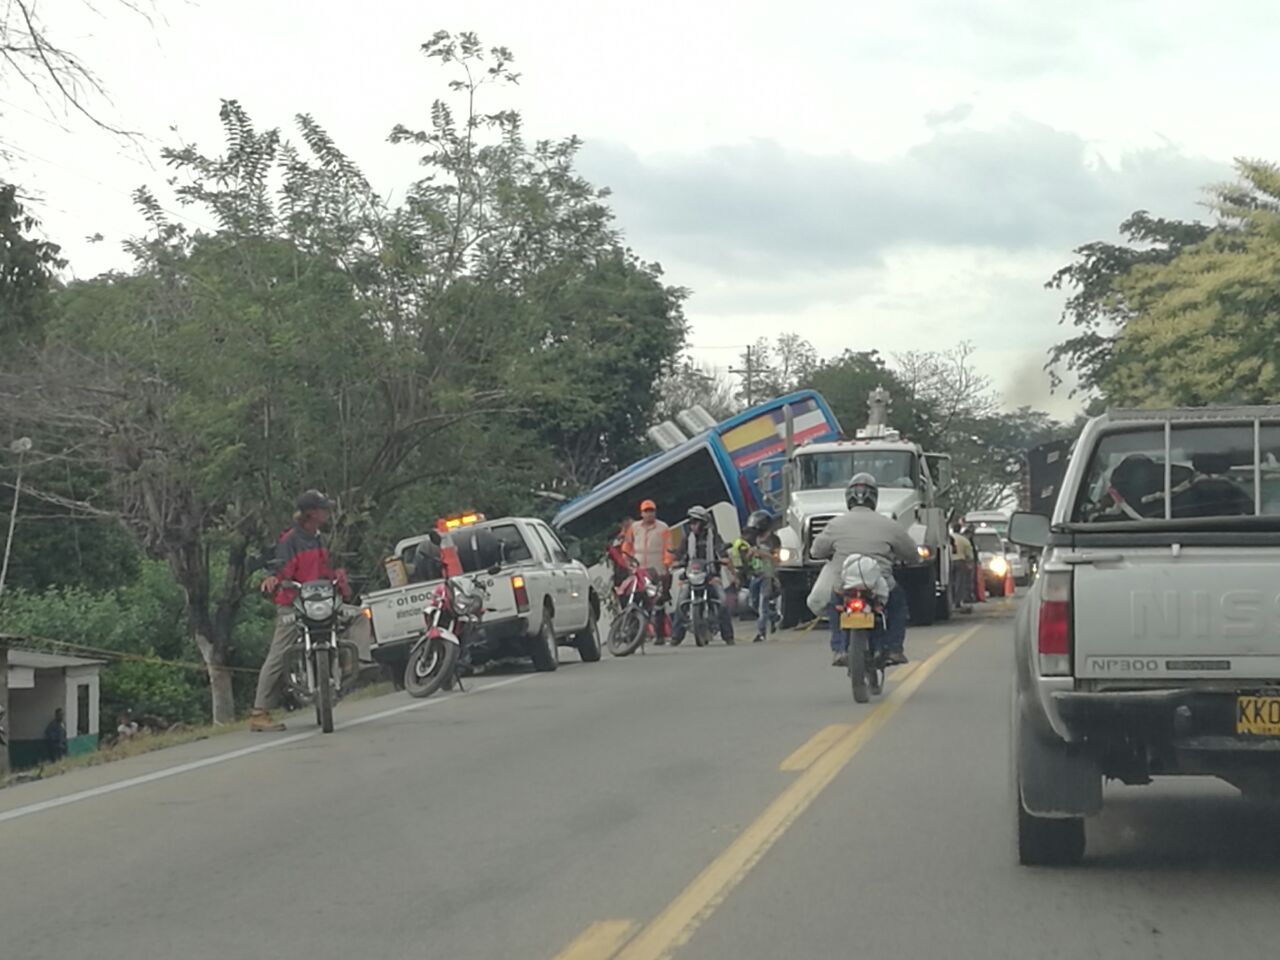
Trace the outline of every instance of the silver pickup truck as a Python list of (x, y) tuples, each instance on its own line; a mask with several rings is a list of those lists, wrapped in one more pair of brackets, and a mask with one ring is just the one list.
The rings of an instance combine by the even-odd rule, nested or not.
[(1013, 702), (1013, 765), (1019, 857), (1024, 864), (1076, 863), (1085, 853), (1085, 818), (1101, 810), (1104, 778), (1141, 785), (1158, 776), (1214, 776), (1235, 785), (1247, 796), (1280, 797), (1280, 407), (1116, 411), (1089, 421), (1075, 444), (1052, 517), (1015, 513), (1008, 532), (1013, 542), (1044, 549), (1041, 572), (1018, 613), (1015, 638), (1016, 680)]
[[(529, 657), (538, 671), (557, 669), (559, 645), (574, 645), (584, 663), (599, 661), (601, 653), (599, 630), (600, 599), (592, 586), (586, 566), (574, 559), (556, 534), (542, 521), (529, 518), (503, 518), (475, 524), (493, 533), (503, 545), (504, 560), (497, 575), (479, 571), (462, 574), (461, 579), (482, 579), (487, 591), (486, 610), (482, 621), (485, 645), (483, 660)], [(367, 594), (364, 603), (372, 632), (371, 658), (389, 668), (394, 678), (402, 677), (410, 649), (426, 628), (422, 609), (438, 581), (412, 583)], [(411, 570), (417, 545), (428, 538), (426, 534), (401, 540), (394, 551)]]

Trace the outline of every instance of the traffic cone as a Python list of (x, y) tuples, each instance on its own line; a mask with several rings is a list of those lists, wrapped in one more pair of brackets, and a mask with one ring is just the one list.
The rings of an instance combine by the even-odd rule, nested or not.
[(1007, 598), (1015, 596), (1015, 584), (1013, 579), (1011, 573), (1007, 573), (1004, 580), (1004, 585), (1003, 596)]
[(976, 578), (975, 589), (976, 597), (978, 602), (985, 602), (986, 598), (985, 583), (985, 577), (981, 571), (981, 567), (976, 565)]

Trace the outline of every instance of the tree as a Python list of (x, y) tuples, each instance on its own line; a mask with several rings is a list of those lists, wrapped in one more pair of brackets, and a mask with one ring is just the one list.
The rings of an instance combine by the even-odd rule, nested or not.
[(1073, 290), (1065, 303), (1061, 322), (1070, 322), (1079, 332), (1051, 350), (1050, 367), (1062, 364), (1077, 375), (1080, 391), (1100, 390), (1113, 369), (1117, 334), (1134, 315), (1135, 308), (1126, 295), (1124, 280), (1138, 267), (1169, 264), (1184, 250), (1203, 242), (1214, 231), (1208, 225), (1153, 217), (1145, 209), (1134, 213), (1119, 226), (1127, 244), (1115, 244), (1098, 241), (1076, 248), (1077, 260), (1059, 269), (1046, 283), (1046, 287), (1057, 290), (1068, 288)]
[(772, 343), (763, 337), (739, 357), (742, 388), (738, 396), (748, 404), (758, 403), (793, 391), (820, 366), (816, 351), (812, 344), (797, 334), (789, 333), (778, 336)]
[(34, 236), (40, 222), (25, 210), (15, 185), (0, 183), (0, 357), (14, 358), (22, 345), (28, 345), (36, 338), (48, 317), (57, 273), (65, 264), (58, 245)]
[(215, 722), (233, 717), (232, 666), (255, 553), (274, 539), (300, 486), (321, 486), (340, 501), (332, 548), (367, 569), (375, 566), (390, 517), (422, 523), (452, 507), (526, 504), (543, 484), (590, 483), (592, 469), (630, 455), (655, 401), (655, 383), (683, 344), (682, 291), (662, 284), (659, 270), (622, 247), (601, 192), (573, 172), (577, 140), (524, 142), (517, 113), (481, 113), (478, 97), (485, 86), (515, 82), (508, 50), (482, 47), (475, 35), (438, 33), (422, 49), (453, 72), (452, 99), (436, 100), (427, 129), (394, 128), (392, 140), (420, 147), (425, 171), (398, 207), (386, 204), (312, 116), (297, 116), (298, 147), (275, 129), (259, 130), (238, 102), (222, 103), (223, 150), (211, 155), (190, 144), (164, 151), (180, 203), (199, 205), (218, 224), (215, 232), (192, 231), (171, 219), (147, 189), (136, 194), (149, 233), (130, 244), (135, 268), (67, 288), (42, 352), (24, 371), (0, 377), (0, 412), (13, 424), (40, 431), (42, 446), (104, 479), (100, 487), (78, 497), (37, 489), (48, 503), (122, 523), (148, 554), (164, 562), (182, 589), (189, 630), (208, 667)]
[[(94, 73), (74, 52), (59, 45), (41, 19), (35, 0), (0, 0), (0, 82), (11, 72), (52, 114), (55, 105), (86, 118), (96, 126), (113, 134), (129, 136), (128, 132), (102, 119), (92, 101), (105, 99), (106, 92)], [(142, 0), (115, 0), (115, 4), (147, 20), (147, 12)], [(96, 6), (88, 0), (80, 0), (84, 13), (97, 14)], [(5, 84), (5, 89), (15, 89), (18, 84)]]
[(741, 407), (736, 397), (736, 386), (716, 369), (686, 356), (679, 360), (661, 379), (658, 386), (659, 399), (653, 416), (654, 422), (673, 421), (678, 413), (700, 404), (717, 422), (726, 419), (740, 411)]
[(1150, 262), (1132, 267), (1116, 285), (1130, 313), (1118, 333), (1100, 387), (1113, 402), (1146, 406), (1196, 406), (1214, 403), (1275, 403), (1280, 391), (1280, 167), (1266, 163), (1240, 161), (1240, 184), (1217, 188), (1214, 205), (1221, 223), (1196, 243), (1181, 247), (1167, 262)]

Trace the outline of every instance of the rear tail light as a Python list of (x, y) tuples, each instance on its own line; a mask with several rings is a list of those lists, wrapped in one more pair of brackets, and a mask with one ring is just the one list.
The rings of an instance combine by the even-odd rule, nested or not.
[(1071, 676), (1071, 571), (1053, 571), (1045, 574), (1037, 627), (1037, 645), (1040, 674), (1044, 676)]
[(861, 597), (857, 597), (850, 600), (847, 607), (848, 612), (858, 613), (864, 611), (865, 607), (865, 602)]
[(529, 597), (524, 578), (520, 575), (515, 575), (511, 579), (513, 594), (517, 610), (521, 614), (529, 611)]

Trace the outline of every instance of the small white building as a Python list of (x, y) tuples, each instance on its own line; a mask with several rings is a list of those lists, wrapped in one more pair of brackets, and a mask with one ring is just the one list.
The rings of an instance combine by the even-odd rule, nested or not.
[(45, 731), (60, 707), (63, 711), (67, 738), (67, 753), (72, 756), (94, 751), (98, 748), (100, 686), (99, 671), (103, 661), (58, 655), (10, 647), (8, 651), (7, 677), (9, 702), (7, 722), (10, 766), (14, 769), (34, 766), (49, 759)]

